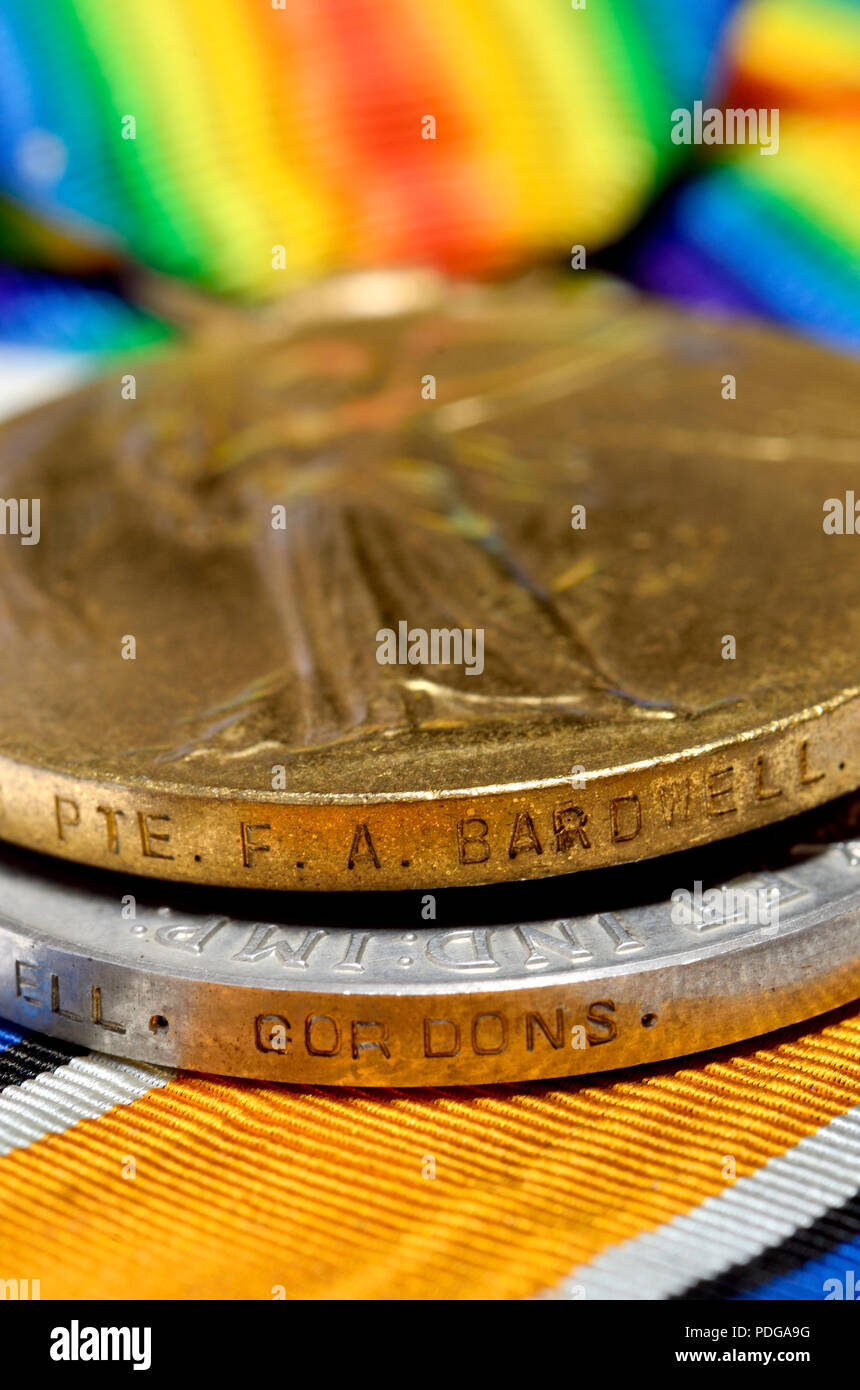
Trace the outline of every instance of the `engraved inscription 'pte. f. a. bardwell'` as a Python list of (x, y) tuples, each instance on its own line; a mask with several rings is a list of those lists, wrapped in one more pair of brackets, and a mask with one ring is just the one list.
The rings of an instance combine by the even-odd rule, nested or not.
[[(179, 879), (256, 887), (391, 888), (544, 876), (663, 853), (784, 817), (860, 783), (860, 567), (855, 538), (824, 533), (821, 503), (852, 483), (860, 415), (860, 366), (764, 332), (686, 320), (605, 287), (582, 293), (450, 287), (437, 306), (380, 319), (345, 318), (283, 333), (256, 326), (240, 343), (193, 349), (140, 369), (133, 401), (110, 380), (7, 426), (0, 438), (2, 494), (41, 498), (39, 545), (0, 544), (0, 834), (23, 845), (106, 867)], [(480, 632), (481, 666), (430, 656)], [(411, 634), (408, 659), (379, 660), (379, 632)], [(719, 387), (727, 361), (740, 386), (727, 402)]]

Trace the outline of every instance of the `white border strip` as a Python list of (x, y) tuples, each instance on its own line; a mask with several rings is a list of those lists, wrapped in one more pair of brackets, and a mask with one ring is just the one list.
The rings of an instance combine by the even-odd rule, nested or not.
[(127, 1104), (143, 1096), (150, 1089), (164, 1087), (175, 1075), (175, 1071), (127, 1062), (94, 1053), (73, 1058), (59, 1067), (5, 1088), (0, 1093), (0, 1156), (29, 1145), (51, 1134), (63, 1133), (82, 1119), (100, 1117), (117, 1104)]
[(847, 1201), (860, 1189), (860, 1109), (860, 1105), (838, 1116), (785, 1152), (772, 1158), (753, 1175), (740, 1178), (719, 1195), (707, 1197), (701, 1205), (653, 1230), (608, 1249), (589, 1263), (576, 1267), (561, 1284), (536, 1296), (542, 1299), (661, 1300), (682, 1294), (701, 1280), (713, 1278), (737, 1264), (744, 1264)]

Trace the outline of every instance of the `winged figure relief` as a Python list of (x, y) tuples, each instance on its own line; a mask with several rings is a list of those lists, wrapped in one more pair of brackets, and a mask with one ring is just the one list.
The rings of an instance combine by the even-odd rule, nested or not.
[[(631, 350), (628, 338), (584, 346), (563, 323), (539, 326), (431, 316), (380, 327), (376, 334), (346, 330), (264, 347), (247, 362), (203, 361), (173, 385), (177, 400), (163, 399), (147, 433), (124, 451), (125, 485), (139, 488), (141, 473), (163, 514), (160, 521), (198, 551), (236, 545), (252, 558), (259, 598), (267, 603), (275, 630), (266, 669), (252, 686), (232, 691), (194, 725), (177, 756), (213, 747), (238, 758), (269, 748), (286, 753), (374, 735), (502, 722), (528, 709), (532, 717), (627, 717), (631, 703), (586, 637), (587, 584), (565, 581), (566, 573), (589, 576), (589, 542), (583, 533), (571, 547), (570, 506), (589, 485), (589, 463), (556, 420), (546, 437), (511, 438), (510, 413), (547, 402), (576, 420), (567, 404), (600, 353), (616, 359)], [(405, 621), (411, 629), (483, 629), (485, 666), (479, 680), (452, 664), (379, 664), (377, 633)]]

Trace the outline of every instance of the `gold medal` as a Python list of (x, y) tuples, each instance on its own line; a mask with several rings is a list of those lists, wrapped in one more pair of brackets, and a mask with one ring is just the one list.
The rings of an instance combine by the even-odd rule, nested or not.
[(442, 307), (272, 327), (126, 371), (5, 427), (0, 444), (0, 480), (7, 524), (0, 540), (0, 778), (3, 837), (30, 848), (131, 874), (257, 888), (398, 889), (541, 877), (634, 860), (733, 835), (813, 806), (860, 784), (860, 541), (835, 513), (856, 481), (860, 366), (767, 331), (687, 319), (605, 285), (578, 295), (536, 288), (446, 289)]

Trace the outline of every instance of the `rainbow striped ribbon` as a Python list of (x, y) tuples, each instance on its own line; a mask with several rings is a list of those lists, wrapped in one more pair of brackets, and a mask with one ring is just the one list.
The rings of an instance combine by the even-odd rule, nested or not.
[[(684, 155), (668, 140), (668, 111), (706, 88), (735, 0), (584, 0), (481, 0), (229, 0), (55, 0), (47, 7), (26, 0), (3, 0), (0, 12), (0, 190), (66, 227), (155, 267), (227, 292), (265, 296), (294, 279), (334, 267), (432, 262), (460, 272), (503, 268), (542, 251), (560, 255), (571, 241), (597, 247), (626, 230)], [(274, 247), (282, 247), (283, 275), (273, 275)]]
[(627, 268), (644, 287), (694, 303), (767, 315), (842, 347), (860, 347), (860, 4), (855, 0), (756, 0), (742, 8), (732, 34), (724, 105), (746, 109), (777, 109), (780, 114), (779, 154), (763, 158), (751, 147), (719, 150), (720, 166), (684, 185), (652, 230), (635, 242)]

